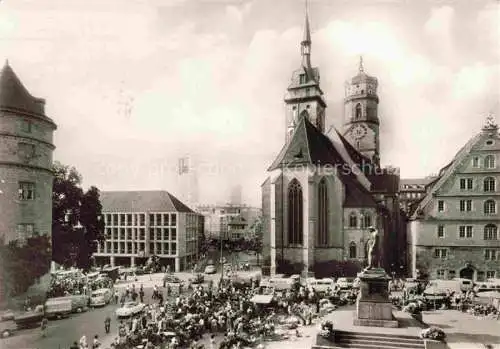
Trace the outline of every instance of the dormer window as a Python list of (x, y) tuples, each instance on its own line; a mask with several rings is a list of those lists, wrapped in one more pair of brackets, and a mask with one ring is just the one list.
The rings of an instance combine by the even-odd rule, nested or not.
[(300, 84), (305, 84), (307, 82), (306, 75), (307, 74), (300, 74), (299, 76), (299, 80)]

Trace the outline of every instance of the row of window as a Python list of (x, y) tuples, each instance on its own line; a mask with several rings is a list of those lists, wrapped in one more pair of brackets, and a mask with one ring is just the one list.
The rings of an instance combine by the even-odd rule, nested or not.
[[(494, 224), (487, 224), (483, 230), (483, 240), (498, 240), (498, 227)], [(469, 239), (473, 238), (474, 232), (474, 227), (471, 225), (462, 225), (458, 227), (458, 238), (465, 239)], [(444, 225), (437, 225), (437, 238), (445, 238), (446, 234), (445, 227)]]
[[(451, 280), (455, 278), (457, 274), (455, 270), (451, 270), (438, 269), (436, 272), (437, 279), (447, 279)], [(496, 271), (490, 270), (485, 272), (483, 271), (477, 271), (477, 281), (481, 282), (489, 279), (493, 279), (496, 278)]]
[[(494, 177), (487, 177), (483, 179), (483, 186), (482, 190), (485, 192), (495, 192), (496, 190), (496, 182)], [(473, 190), (474, 188), (474, 179), (472, 178), (460, 178), (458, 182), (460, 190), (464, 191), (467, 190)]]
[(422, 198), (425, 194), (426, 193), (420, 192), (404, 192), (406, 193), (401, 193), (400, 197), (408, 199), (418, 199)]
[(489, 154), (482, 159), (478, 156), (474, 156), (472, 159), (472, 167), (475, 168), (480, 168), (481, 166), (481, 160), (483, 160), (484, 164), (484, 168), (489, 169), (494, 169), (496, 166), (496, 160), (494, 155), (493, 154)]
[[(146, 214), (142, 213), (138, 214), (120, 214), (104, 214), (105, 224), (108, 226), (146, 226)], [(149, 226), (176, 226), (177, 220), (177, 213), (155, 213), (149, 214)]]
[[(97, 251), (99, 253), (124, 254), (138, 254), (145, 253), (145, 249), (146, 245), (145, 243), (119, 242), (107, 242), (103, 245), (99, 243)], [(160, 243), (149, 243), (149, 251), (151, 254), (164, 255), (177, 255), (177, 244), (174, 242), (168, 243), (166, 242)]]
[[(106, 228), (106, 240), (140, 240), (144, 241), (146, 238), (145, 228)], [(149, 240), (169, 240), (173, 241), (177, 240), (177, 228), (149, 228)]]
[(371, 226), (372, 224), (372, 219), (371, 215), (367, 214), (362, 214), (358, 218), (358, 215), (354, 212), (349, 215), (349, 227), (352, 228), (367, 228)]
[[(489, 199), (483, 202), (483, 213), (486, 215), (492, 215), (497, 213), (497, 205), (495, 200)], [(470, 212), (474, 211), (473, 200), (468, 199), (464, 199), (459, 201), (458, 207), (460, 212)], [(446, 205), (444, 200), (437, 200), (437, 208), (438, 212), (446, 212)]]
[[(484, 260), (489, 261), (493, 261), (497, 260), (500, 255), (499, 251), (495, 249), (484, 249)], [(434, 257), (437, 258), (443, 259), (447, 259), (450, 254), (447, 248), (436, 248), (434, 251)]]
[(20, 240), (24, 240), (33, 236), (34, 234), (34, 224), (28, 223), (24, 223), (22, 224), (18, 224), (17, 227), (17, 238)]

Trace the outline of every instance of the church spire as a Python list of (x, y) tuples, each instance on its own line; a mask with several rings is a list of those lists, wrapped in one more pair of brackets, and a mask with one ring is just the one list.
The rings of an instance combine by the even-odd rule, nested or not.
[(307, 69), (311, 69), (310, 57), (311, 49), (311, 43), (312, 45), (311, 39), (310, 28), (308, 14), (308, 5), (307, 0), (306, 0), (305, 17), (305, 22), (303, 39), (301, 43), (301, 47), (302, 63), (303, 67)]

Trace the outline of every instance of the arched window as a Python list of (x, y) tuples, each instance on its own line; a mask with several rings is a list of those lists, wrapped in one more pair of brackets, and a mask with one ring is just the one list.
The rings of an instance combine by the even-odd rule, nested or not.
[(349, 245), (349, 258), (357, 258), (357, 249), (356, 244), (355, 242), (351, 242)]
[(322, 178), (318, 186), (318, 240), (317, 242), (319, 246), (328, 246), (328, 200), (327, 183), (325, 178)]
[(360, 119), (362, 116), (362, 108), (360, 103), (358, 103), (355, 108), (355, 119)]
[(289, 184), (288, 191), (288, 243), (290, 244), (299, 245), (303, 244), (303, 199), (302, 190), (299, 182), (295, 179)]
[(349, 217), (349, 227), (353, 228), (357, 228), (358, 224), (357, 223), (357, 217), (355, 213), (351, 213)]
[(490, 169), (496, 168), (495, 167), (495, 159), (494, 155), (487, 155), (484, 160), (484, 162), (485, 168)]
[(489, 224), (484, 227), (484, 240), (497, 240), (498, 238), (498, 230), (496, 225), (492, 224)]
[(493, 192), (496, 190), (495, 187), (495, 179), (492, 177), (488, 177), (484, 179), (483, 184), (483, 190), (486, 192)]
[(484, 202), (484, 214), (496, 214), (496, 202), (493, 200), (488, 200)]

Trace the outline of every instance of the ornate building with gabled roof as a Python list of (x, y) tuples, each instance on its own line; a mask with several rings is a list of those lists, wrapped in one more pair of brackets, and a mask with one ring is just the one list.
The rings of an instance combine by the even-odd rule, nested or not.
[(361, 60), (358, 74), (347, 83), (344, 103), (346, 113), (343, 134), (333, 127), (326, 128), (325, 113), (327, 105), (320, 84), (320, 70), (311, 65), (311, 39), (309, 19), (306, 12), (304, 37), (301, 43), (302, 64), (293, 74), (285, 98), (287, 127), (285, 137), (285, 144), (268, 170), (270, 175), (262, 185), (264, 241), (264, 257), (269, 260), (271, 274), (275, 274), (281, 265), (299, 265), (296, 271), (307, 275), (326, 271), (321, 267), (332, 261), (354, 261), (361, 267), (365, 259), (370, 225), (379, 228), (383, 250), (381, 264), (389, 271), (401, 272), (406, 257), (394, 251), (404, 251), (406, 240), (398, 199), (399, 179), (398, 170), (393, 168), (382, 169), (379, 164), (379, 132), (377, 79), (366, 74)]
[(497, 125), (491, 115), (482, 130), (464, 145), (450, 162), (442, 168), (437, 177), (427, 185), (427, 194), (420, 202), (412, 216), (408, 228), (409, 262), (413, 276), (426, 275), (433, 279), (451, 279), (458, 277), (480, 281), (500, 277), (500, 242), (498, 234), (500, 219), (498, 208), (500, 201), (500, 192), (498, 188), (500, 179), (499, 163), (500, 159), (500, 137)]
[(15, 240), (23, 240), (35, 234), (42, 234), (51, 235), (52, 219), (52, 187), (53, 183), (52, 162), (54, 149), (53, 138), (56, 125), (50, 118), (45, 115), (45, 100), (32, 96), (23, 85), (7, 61), (0, 73), (0, 235), (5, 243)]

